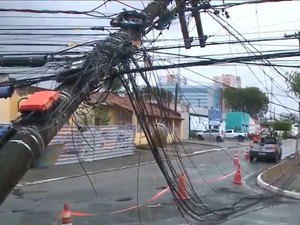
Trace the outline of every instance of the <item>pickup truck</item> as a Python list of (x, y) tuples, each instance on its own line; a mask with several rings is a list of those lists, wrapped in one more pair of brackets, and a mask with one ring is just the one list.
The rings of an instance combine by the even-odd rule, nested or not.
[(243, 133), (237, 132), (233, 129), (227, 129), (229, 130), (225, 130), (225, 138), (228, 139), (237, 139), (239, 141), (244, 141), (248, 137), (247, 133)]

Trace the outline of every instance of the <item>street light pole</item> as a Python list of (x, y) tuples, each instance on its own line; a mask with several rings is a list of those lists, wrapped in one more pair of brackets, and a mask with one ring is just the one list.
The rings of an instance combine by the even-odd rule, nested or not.
[[(299, 142), (300, 126), (300, 95), (298, 92), (298, 131), (296, 143), (296, 151), (295, 149), (296, 156), (299, 155)], [(299, 51), (300, 53), (300, 31), (297, 33), (288, 35), (286, 34), (283, 36), (286, 38), (294, 38), (298, 39)]]
[[(16, 134), (0, 149), (0, 203), (1, 205), (12, 190), (28, 170), (34, 161), (39, 158), (48, 144), (64, 124), (76, 110), (81, 103), (97, 85), (102, 83), (104, 76), (110, 75), (113, 67), (120, 64), (120, 61), (129, 60), (132, 56), (134, 51), (131, 51), (132, 41), (139, 40), (147, 27), (152, 24), (153, 20), (161, 14), (171, 2), (171, 0), (154, 0), (139, 14), (142, 18), (143, 14), (146, 19), (142, 27), (132, 27), (132, 23), (126, 27), (122, 24), (120, 31), (114, 33), (104, 41), (100, 41), (87, 58), (80, 72), (71, 75), (77, 79), (68, 80), (61, 83), (57, 90), (60, 94), (60, 99), (56, 107), (48, 112), (51, 117), (48, 116), (46, 121), (40, 121), (33, 117), (26, 117), (27, 121), (22, 120), (16, 125), (18, 130)], [(139, 22), (140, 18), (134, 17), (138, 14), (135, 12), (129, 16)]]

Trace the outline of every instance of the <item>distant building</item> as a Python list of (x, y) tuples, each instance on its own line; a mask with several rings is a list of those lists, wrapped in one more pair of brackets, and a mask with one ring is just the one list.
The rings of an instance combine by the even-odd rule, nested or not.
[(177, 76), (173, 74), (168, 74), (164, 76), (160, 76), (159, 78), (160, 82), (161, 85), (168, 86), (172, 86), (174, 85), (175, 87), (176, 81), (179, 86), (186, 86), (187, 84), (187, 78), (182, 76)]
[(214, 85), (219, 86), (227, 87), (229, 86), (235, 88), (241, 88), (241, 78), (238, 76), (234, 76), (230, 74), (224, 74), (221, 76), (217, 76), (213, 77), (214, 81)]
[[(234, 76), (230, 74), (224, 74), (221, 76), (217, 76), (213, 77), (214, 81), (214, 86), (218, 87), (222, 87), (223, 89), (227, 87), (237, 88), (241, 88), (241, 78), (238, 76)], [(224, 112), (228, 111), (227, 106), (226, 108), (225, 101), (223, 95), (223, 91), (222, 94), (222, 108)]]
[[(221, 107), (222, 99), (221, 101), (222, 90), (220, 87), (199, 85), (197, 86), (191, 86), (188, 85), (184, 86), (180, 86), (178, 92), (178, 98), (182, 102), (190, 106), (190, 112), (194, 110), (192, 108), (201, 107), (208, 109), (212, 108), (217, 109), (221, 109)], [(172, 92), (175, 96), (175, 85), (170, 85), (166, 86), (161, 86), (161, 87), (167, 90)]]

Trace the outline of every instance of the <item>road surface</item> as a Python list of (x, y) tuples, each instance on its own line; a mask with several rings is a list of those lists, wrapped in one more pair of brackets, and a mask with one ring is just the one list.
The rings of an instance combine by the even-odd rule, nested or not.
[[(107, 172), (100, 172), (89, 176), (96, 190), (97, 196), (86, 176), (77, 176), (73, 178), (25, 186), (17, 187), (1, 207), (0, 220), (11, 225), (60, 224), (60, 213), (65, 202), (69, 204), (72, 211), (84, 213), (80, 216), (73, 216), (73, 225), (88, 225), (111, 224), (119, 225), (132, 224), (139, 224), (139, 214), (143, 224), (163, 225), (186, 224), (180, 215), (169, 192), (160, 188), (168, 186), (156, 164), (150, 164), (142, 166)], [(228, 207), (233, 203), (245, 196), (258, 196), (266, 193), (255, 185), (256, 177), (258, 173), (274, 164), (266, 162), (255, 162), (251, 164), (243, 159), (243, 155), (248, 146), (217, 151), (184, 158), (187, 170), (201, 199), (213, 209)], [(256, 212), (248, 212), (255, 210), (263, 204), (259, 204), (246, 210), (244, 215), (222, 221), (223, 225), (263, 224), (268, 225), (279, 224), (298, 225), (300, 218), (299, 209), (300, 203), (294, 200), (283, 198), (277, 201), (267, 201), (272, 205)], [(243, 181), (243, 185), (236, 185), (232, 183), (234, 173), (236, 169), (233, 164), (233, 157), (236, 150), (240, 153)], [(289, 140), (284, 143), (283, 156), (289, 155), (295, 148), (295, 141)], [(40, 174), (31, 173), (30, 182), (40, 181), (42, 177)], [(60, 171), (51, 172), (51, 178), (61, 177)], [(152, 197), (157, 198), (151, 204), (147, 203)], [(66, 177), (74, 175), (74, 171), (69, 171)], [(138, 204), (144, 204), (137, 208)], [(94, 215), (83, 215), (85, 213)]]

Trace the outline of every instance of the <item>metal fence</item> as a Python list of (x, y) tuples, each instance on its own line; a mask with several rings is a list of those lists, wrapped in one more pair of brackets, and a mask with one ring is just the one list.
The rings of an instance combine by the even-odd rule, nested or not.
[(64, 126), (53, 139), (50, 144), (53, 143), (64, 143), (64, 148), (62, 153), (56, 163), (58, 165), (76, 163), (80, 161), (85, 162), (111, 158), (130, 155), (134, 154), (135, 146), (134, 148), (135, 129), (137, 129), (133, 126), (101, 126), (89, 127), (86, 131), (82, 133), (75, 128), (77, 127), (68, 126)]

